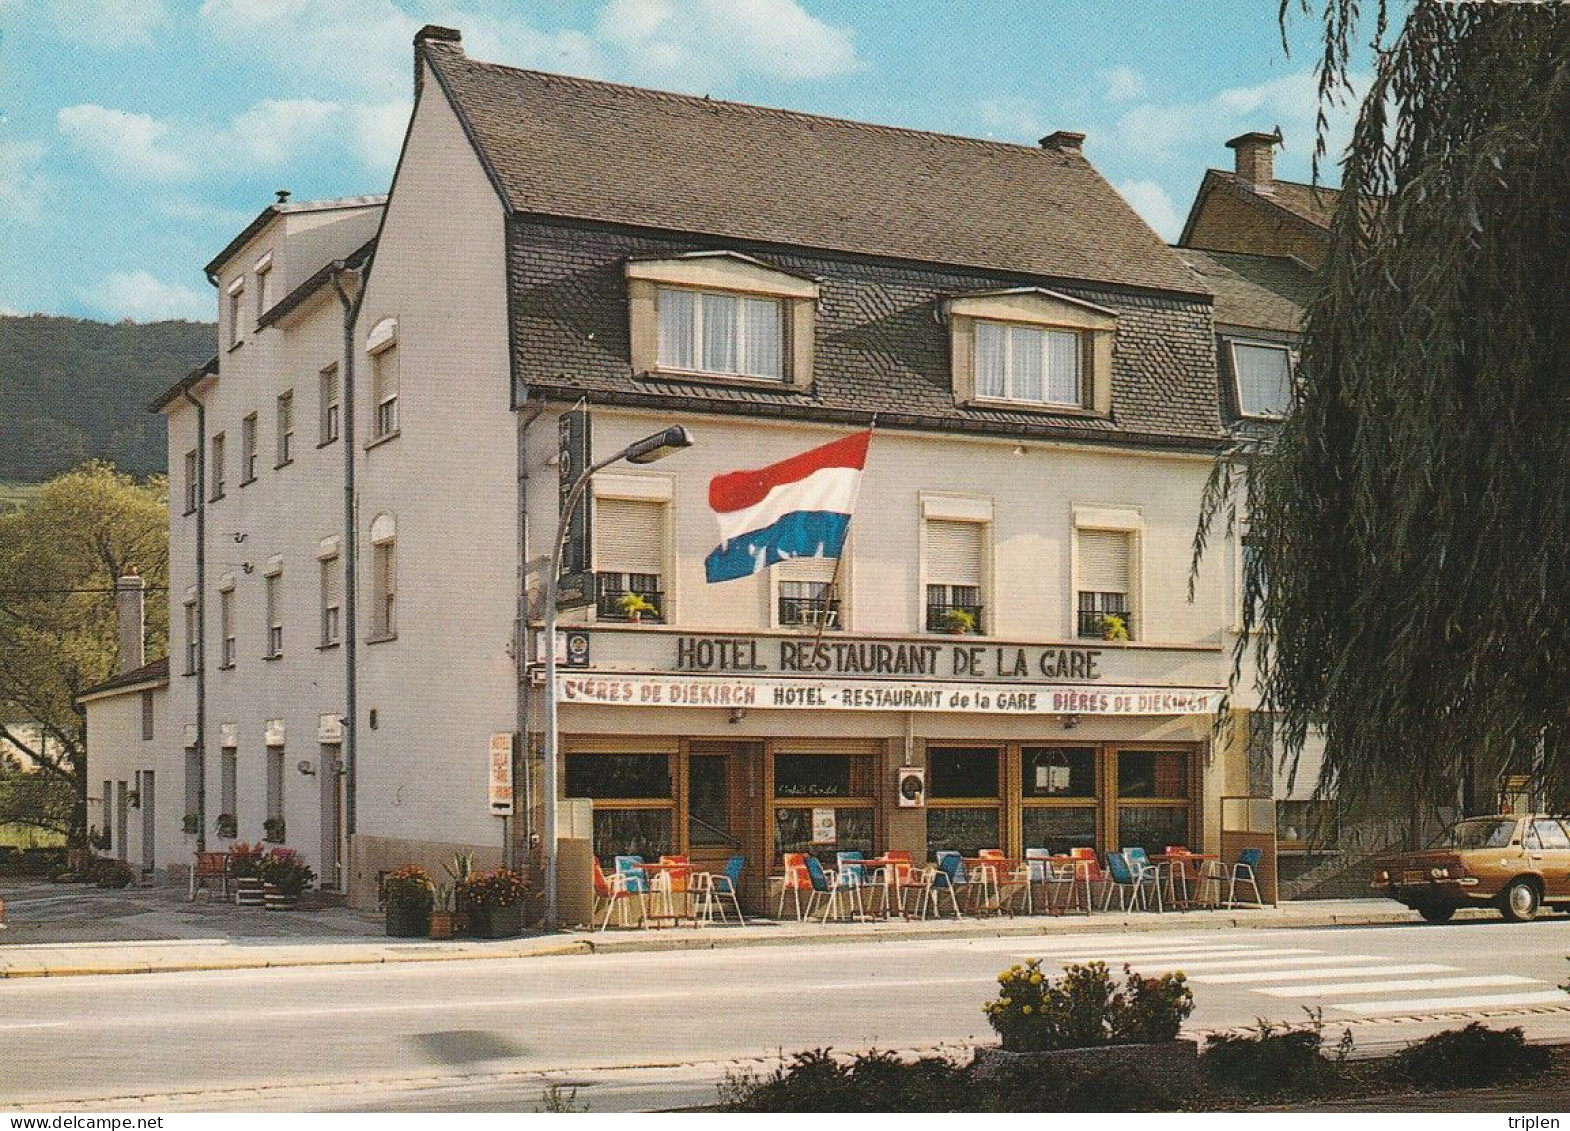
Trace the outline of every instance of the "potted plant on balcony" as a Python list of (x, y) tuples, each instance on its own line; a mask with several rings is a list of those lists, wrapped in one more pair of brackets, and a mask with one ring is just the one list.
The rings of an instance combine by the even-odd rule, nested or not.
[(621, 594), (616, 603), (617, 607), (629, 623), (638, 623), (645, 613), (652, 615), (657, 614), (657, 607), (642, 595), (634, 592)]
[(222, 813), (215, 819), (215, 833), (221, 839), (232, 839), (237, 836), (237, 816), (230, 813)]
[(269, 817), (263, 822), (264, 840), (273, 843), (283, 843), (286, 839), (286, 825), (284, 819), (280, 817)]
[(943, 613), (941, 622), (946, 631), (952, 634), (962, 635), (974, 633), (977, 628), (977, 620), (976, 615), (965, 609), (953, 608)]
[(430, 915), (429, 937), (434, 940), (443, 940), (450, 939), (454, 936), (455, 918), (453, 908), (454, 884), (441, 884), (435, 886), (434, 902)]
[(263, 866), (266, 860), (266, 850), (260, 842), (249, 844), (245, 842), (236, 842), (231, 847), (229, 865), (231, 875), (235, 883), (235, 903), (239, 906), (264, 906), (265, 880), (263, 874)]
[(314, 871), (291, 850), (275, 849), (266, 859), (262, 866), (264, 882), (264, 902), (267, 910), (284, 910), (297, 908), (299, 898), (316, 878)]
[(1102, 639), (1111, 642), (1128, 642), (1130, 638), (1126, 622), (1125, 616), (1114, 613), (1101, 615), (1098, 624), (1102, 635)]
[(200, 831), (200, 815), (194, 811), (185, 813), (182, 819), (182, 831), (185, 835), (194, 836)]
[(472, 876), (464, 887), (465, 900), (471, 909), (471, 930), (476, 937), (493, 939), (513, 937), (522, 931), (523, 900), (528, 890), (527, 880), (522, 874), (502, 867), (492, 872)]
[(434, 886), (428, 873), (421, 867), (407, 865), (385, 876), (383, 882), (383, 894), (385, 910), (385, 927), (388, 937), (429, 937), (431, 914), (434, 902)]

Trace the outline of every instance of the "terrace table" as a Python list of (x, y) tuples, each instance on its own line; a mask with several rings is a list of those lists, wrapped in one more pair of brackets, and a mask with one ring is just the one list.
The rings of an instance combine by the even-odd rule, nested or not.
[[(1016, 879), (1027, 862), (1023, 859), (990, 856), (961, 859), (966, 871), (976, 873), (982, 886), (982, 894), (975, 903), (974, 914), (996, 913), (1000, 914), (1007, 910), (1009, 914), (1014, 914), (1014, 909), (1003, 907), (1005, 897), (1016, 897), (1021, 889)], [(1005, 891), (1002, 880), (1005, 874), (1012, 881)], [(990, 901), (986, 899), (986, 888), (990, 884), (993, 896)], [(1024, 886), (1029, 901), (1028, 871)]]
[[(662, 915), (645, 910), (644, 926), (655, 926), (666, 923), (677, 927), (685, 920), (696, 928), (697, 917), (689, 886), (685, 881), (697, 868), (690, 862), (640, 862), (637, 866), (649, 876), (650, 895), (661, 897), (665, 909)], [(676, 887), (678, 880), (682, 881), (680, 889)], [(679, 906), (675, 896), (680, 896)]]
[(1087, 915), (1093, 914), (1094, 906), (1091, 887), (1094, 874), (1099, 867), (1099, 862), (1088, 858), (1066, 855), (1055, 855), (1047, 858), (1048, 862), (1059, 867), (1072, 866), (1074, 870), (1075, 882), (1082, 882), (1085, 896), (1085, 908)]
[[(1170, 901), (1173, 906), (1191, 909), (1200, 905), (1199, 892), (1207, 878), (1216, 879), (1206, 874), (1205, 862), (1220, 862), (1220, 856), (1215, 854), (1185, 852), (1153, 855), (1149, 858), (1154, 863), (1167, 865), (1167, 872)], [(1183, 884), (1184, 897), (1180, 902), (1176, 894), (1177, 884), (1180, 873)], [(1192, 878), (1195, 884), (1194, 898), (1189, 898), (1189, 882)], [(1197, 866), (1190, 871), (1189, 864)], [(1218, 890), (1216, 902), (1220, 902)]]

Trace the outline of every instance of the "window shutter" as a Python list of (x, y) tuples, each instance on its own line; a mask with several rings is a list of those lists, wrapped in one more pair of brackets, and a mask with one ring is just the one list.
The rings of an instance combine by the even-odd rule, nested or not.
[(1079, 545), (1079, 591), (1129, 593), (1129, 538), (1126, 533), (1113, 531), (1080, 530), (1078, 535)]
[(927, 580), (929, 584), (969, 586), (979, 587), (982, 583), (982, 548), (983, 524), (928, 519), (926, 523), (926, 554)]
[(594, 547), (596, 570), (602, 572), (660, 574), (664, 572), (663, 534), (664, 503), (612, 498), (596, 498), (594, 509)]
[(830, 583), (834, 578), (837, 559), (829, 558), (801, 558), (781, 562), (774, 567), (775, 577), (782, 582), (813, 582)]

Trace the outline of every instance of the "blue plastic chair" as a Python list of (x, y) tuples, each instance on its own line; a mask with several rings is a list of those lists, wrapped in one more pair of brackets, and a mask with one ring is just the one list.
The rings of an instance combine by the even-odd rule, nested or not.
[(950, 895), (951, 903), (956, 918), (963, 918), (957, 897), (958, 888), (967, 882), (963, 861), (959, 852), (950, 850), (936, 852), (937, 867), (931, 871), (922, 900), (922, 917), (926, 918), (926, 912), (929, 905), (941, 915), (941, 894), (946, 892)]
[[(862, 914), (860, 903), (859, 886), (851, 882), (841, 873), (836, 873), (831, 879), (817, 858), (809, 854), (805, 860), (812, 886), (814, 900), (820, 897), (826, 901), (823, 917), (824, 923), (838, 906), (840, 895), (848, 895), (858, 914)], [(808, 915), (812, 913), (814, 905), (809, 905)]]
[(836, 864), (840, 874), (851, 878), (859, 885), (864, 885), (866, 881), (865, 866), (860, 862), (864, 860), (864, 854), (856, 849), (837, 852), (836, 857)]
[(646, 896), (650, 891), (647, 877), (640, 866), (644, 859), (638, 855), (620, 855), (613, 858), (615, 871), (624, 877), (625, 891)]
[(1170, 890), (1170, 867), (1152, 862), (1144, 847), (1124, 847), (1122, 851), (1131, 869), (1142, 882), (1152, 876), (1158, 888), (1163, 881), (1168, 881)]
[(699, 921), (712, 923), (714, 910), (717, 904), (722, 919), (728, 918), (722, 902), (725, 897), (731, 900), (740, 925), (745, 925), (745, 919), (739, 905), (739, 881), (746, 862), (743, 855), (733, 855), (727, 861), (721, 873), (697, 873), (694, 878), (694, 888), (698, 901), (698, 911)]
[(1257, 881), (1257, 870), (1262, 858), (1262, 849), (1256, 847), (1241, 849), (1237, 862), (1231, 868), (1227, 905), (1230, 910), (1236, 903), (1236, 889), (1240, 881), (1253, 889), (1255, 907), (1264, 905)]
[(1131, 866), (1123, 852), (1108, 853), (1107, 860), (1110, 881), (1103, 907), (1104, 911), (1109, 909), (1112, 895), (1114, 890), (1118, 893), (1121, 910), (1140, 909), (1145, 907), (1145, 893), (1147, 885), (1156, 893), (1157, 911), (1161, 909), (1161, 900), (1159, 884), (1153, 872), (1137, 871)]

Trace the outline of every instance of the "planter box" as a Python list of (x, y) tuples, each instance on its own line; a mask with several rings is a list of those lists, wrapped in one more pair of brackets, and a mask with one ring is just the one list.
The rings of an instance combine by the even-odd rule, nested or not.
[(523, 908), (521, 903), (506, 907), (495, 907), (475, 908), (470, 915), (471, 933), (477, 938), (496, 939), (514, 937), (522, 932)]
[(1198, 1085), (1198, 1042), (1189, 1038), (1160, 1043), (1111, 1045), (1040, 1052), (1012, 1052), (995, 1046), (975, 1047), (971, 1071), (975, 1078), (985, 1080), (1005, 1079), (1017, 1072), (1069, 1074), (1087, 1076), (1139, 1073), (1147, 1081), (1165, 1090), (1190, 1092)]
[(239, 906), (263, 906), (265, 901), (264, 897), (265, 883), (259, 878), (245, 877), (235, 879), (235, 903)]
[(427, 938), (430, 933), (430, 912), (423, 908), (389, 904), (386, 909), (385, 916), (386, 934), (390, 937), (413, 938)]
[(450, 912), (432, 912), (430, 916), (429, 937), (434, 940), (442, 940), (451, 939), (454, 935), (454, 914)]
[(298, 895), (282, 893), (271, 884), (265, 884), (263, 891), (263, 900), (266, 909), (271, 911), (290, 910), (297, 908), (299, 900)]

